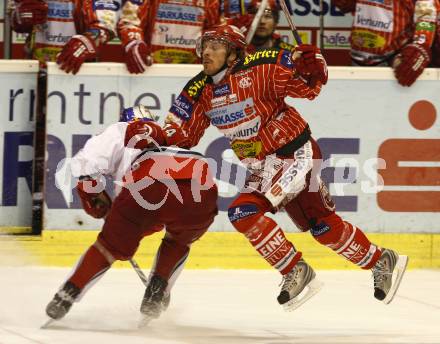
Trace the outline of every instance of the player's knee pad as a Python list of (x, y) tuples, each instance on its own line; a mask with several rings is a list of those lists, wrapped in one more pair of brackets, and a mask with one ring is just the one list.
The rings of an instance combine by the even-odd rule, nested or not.
[(270, 208), (268, 204), (267, 200), (254, 194), (242, 194), (228, 207), (228, 216), (231, 223), (236, 230), (244, 234), (256, 225), (256, 224), (264, 215)]
[(315, 222), (311, 227), (310, 231), (313, 237), (319, 242), (324, 245), (327, 245), (331, 243), (336, 243), (350, 235), (351, 229), (346, 226), (342, 220), (337, 214), (334, 213), (326, 217), (318, 218)]

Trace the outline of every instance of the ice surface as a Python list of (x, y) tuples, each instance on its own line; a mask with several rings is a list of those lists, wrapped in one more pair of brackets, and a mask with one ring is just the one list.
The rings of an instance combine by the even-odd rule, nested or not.
[(285, 313), (276, 301), (281, 278), (275, 271), (267, 270), (261, 271), (185, 270), (173, 289), (170, 309), (158, 320), (152, 321), (147, 328), (138, 329), (139, 309), (144, 287), (135, 272), (130, 269), (112, 269), (74, 306), (65, 318), (51, 325), (50, 329), (39, 329), (47, 319), (44, 312), (46, 306), (71, 269), (32, 267), (0, 267), (0, 344), (28, 344), (33, 343), (56, 344), (87, 343), (108, 344), (258, 344), (347, 343), (440, 343), (440, 271), (407, 271), (395, 300), (387, 306), (373, 298), (372, 281), (369, 271), (318, 271), (317, 275), (325, 284), (320, 293), (292, 313)]

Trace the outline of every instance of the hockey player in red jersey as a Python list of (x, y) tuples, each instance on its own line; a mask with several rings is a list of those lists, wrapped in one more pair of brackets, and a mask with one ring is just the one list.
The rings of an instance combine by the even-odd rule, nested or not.
[(368, 0), (332, 0), (336, 6), (346, 13), (352, 12), (354, 16), (351, 38), (351, 56), (354, 65), (367, 66), (391, 66), (394, 70), (395, 77), (401, 86), (411, 86), (431, 62), (431, 49), (434, 39), (436, 27), (436, 19), (440, 12), (440, 5), (438, 0), (386, 0), (382, 1)]
[(196, 52), (196, 41), (206, 29), (219, 23), (220, 17), (219, 13), (220, 7), (218, 0), (192, 0), (184, 1), (162, 0), (141, 0), (133, 2), (132, 6), (123, 11), (118, 25), (118, 29), (124, 51), (124, 57), (129, 71), (136, 74), (144, 72), (148, 66), (153, 63), (198, 63), (198, 58)]
[[(107, 271), (115, 260), (128, 260), (132, 258), (143, 238), (166, 227), (166, 233), (158, 250), (140, 310), (143, 315), (149, 320), (159, 317), (160, 313), (168, 307), (171, 287), (182, 270), (189, 253), (191, 244), (202, 236), (207, 230), (217, 213), (217, 189), (214, 183), (207, 163), (201, 154), (178, 148), (166, 148), (166, 138), (160, 126), (152, 120), (137, 120), (129, 123), (121, 122), (111, 125), (102, 133), (89, 139), (84, 147), (73, 160), (71, 169), (74, 176), (79, 176), (78, 191), (83, 205), (88, 214), (96, 218), (105, 218), (105, 223), (95, 242), (80, 259), (73, 273), (61, 287), (47, 306), (46, 313), (51, 319), (61, 319), (90, 286)], [(111, 175), (123, 186), (121, 191), (112, 204), (101, 182), (101, 175)]]
[(84, 61), (95, 61), (105, 44), (111, 40), (116, 34), (116, 27), (121, 7), (125, 8), (123, 1), (73, 0), (11, 0), (11, 14), (12, 28), (17, 32), (29, 34), (26, 41), (26, 49), (30, 58), (34, 58), (43, 63), (56, 60), (62, 70), (76, 74)]
[(245, 188), (230, 206), (228, 211), (230, 220), (235, 229), (244, 234), (256, 251), (283, 276), (283, 284), (277, 301), (287, 309), (295, 309), (319, 290), (320, 284), (315, 279), (315, 273), (274, 220), (264, 214), (284, 208), (295, 224), (303, 231), (309, 231), (316, 240), (359, 267), (373, 272), (375, 297), (387, 303), (393, 298), (407, 264), (407, 257), (373, 244), (360, 229), (340, 218), (335, 212), (335, 206), (325, 186), (316, 170), (321, 154), (307, 123), (294, 108), (285, 104), (284, 97), (315, 99), (327, 81), (326, 63), (318, 48), (310, 45), (300, 45), (294, 52), (276, 49), (262, 50), (247, 56), (243, 54), (246, 47), (244, 36), (236, 27), (223, 26), (204, 34), (199, 45), (203, 61), (203, 71), (188, 83), (172, 105), (165, 127), (169, 143), (176, 139), (176, 144), (187, 148), (196, 145), (209, 125), (213, 124), (230, 140), (231, 148), (251, 173), (246, 182)]

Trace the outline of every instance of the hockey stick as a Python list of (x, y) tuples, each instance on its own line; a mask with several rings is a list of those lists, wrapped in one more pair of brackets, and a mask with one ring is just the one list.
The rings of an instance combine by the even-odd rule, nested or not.
[(249, 44), (251, 42), (257, 28), (262, 16), (263, 16), (265, 9), (267, 8), (268, 0), (262, 0), (259, 7), (257, 12), (252, 22), (248, 32), (246, 36), (246, 42)]
[(297, 45), (301, 45), (302, 44), (302, 40), (294, 24), (292, 19), (291, 14), (288, 8), (285, 0), (279, 0), (280, 5), (284, 13), (288, 23), (290, 27), (294, 37), (297, 44)]
[(145, 275), (140, 267), (137, 263), (132, 257), (129, 261), (135, 271), (141, 280), (145, 287), (149, 286), (148, 285), (148, 279)]

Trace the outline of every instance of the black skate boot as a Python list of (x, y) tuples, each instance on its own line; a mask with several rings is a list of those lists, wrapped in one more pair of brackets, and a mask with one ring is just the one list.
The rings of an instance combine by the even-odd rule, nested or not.
[(51, 319), (58, 320), (64, 317), (70, 309), (72, 305), (75, 300), (79, 295), (81, 290), (71, 282), (66, 282), (62, 288), (56, 293), (53, 299), (49, 303), (46, 308), (46, 313)]
[(315, 279), (315, 273), (311, 267), (301, 258), (291, 271), (291, 272), (283, 276), (282, 287), (280, 294), (277, 298), (278, 302), (282, 305), (285, 311), (292, 311), (300, 306), (318, 292), (322, 287), (322, 283)]
[(393, 299), (399, 286), (408, 263), (408, 256), (399, 255), (394, 251), (387, 249), (383, 249), (381, 256), (375, 265), (372, 269), (374, 284), (374, 297), (379, 300), (383, 301), (385, 304), (389, 304)]
[(144, 316), (144, 321), (148, 322), (150, 320), (155, 319), (159, 317), (162, 311), (168, 307), (169, 299), (169, 294), (165, 296), (165, 293), (168, 282), (163, 279), (157, 275), (153, 275), (150, 280), (145, 292), (144, 297), (140, 309), (141, 312)]

